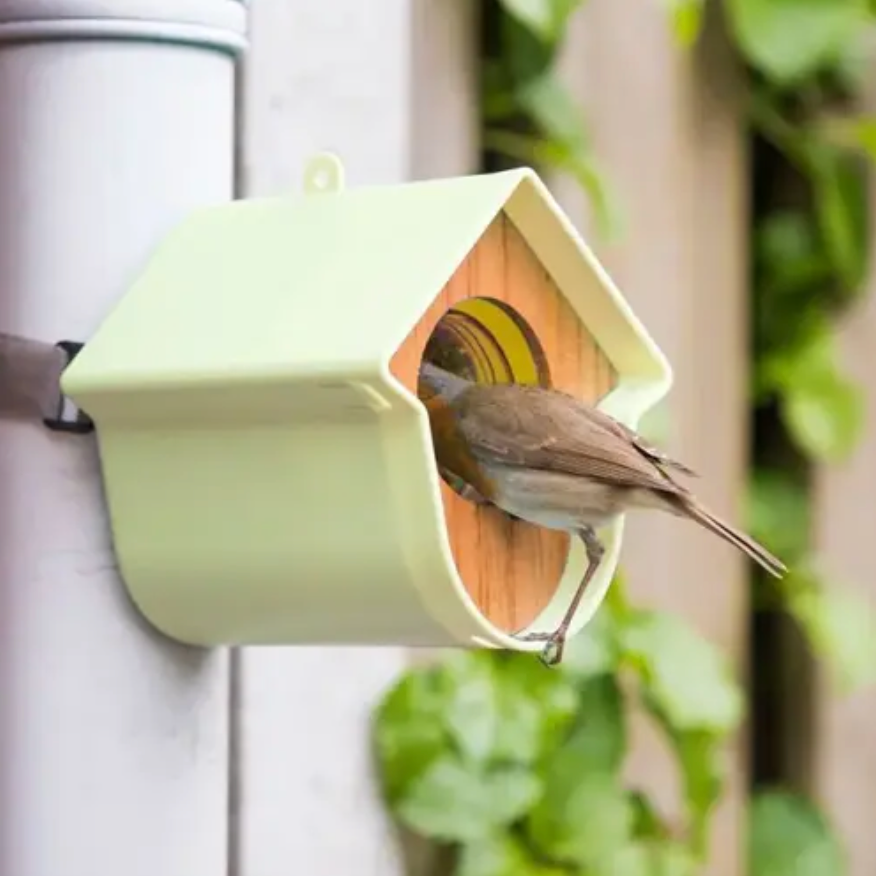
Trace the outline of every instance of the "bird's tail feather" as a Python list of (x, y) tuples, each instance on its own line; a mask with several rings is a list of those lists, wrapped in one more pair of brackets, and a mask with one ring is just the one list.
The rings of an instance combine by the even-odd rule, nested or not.
[(787, 572), (787, 566), (751, 537), (722, 520), (703, 506), (689, 500), (685, 505), (685, 512), (689, 517), (728, 542), (747, 555), (773, 576), (780, 578)]

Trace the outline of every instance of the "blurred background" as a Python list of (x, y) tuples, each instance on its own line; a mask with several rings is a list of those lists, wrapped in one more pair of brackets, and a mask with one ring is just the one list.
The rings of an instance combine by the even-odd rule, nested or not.
[(872, 92), (874, 4), (856, 0), (361, 0), (259, 0), (252, 4), (252, 47), (240, 74), (239, 193), (256, 197), (298, 188), (305, 158), (327, 148), (344, 158), (349, 184), (388, 183), (531, 165), (540, 171), (673, 364), (677, 381), (666, 403), (642, 429), (703, 475), (697, 491), (709, 507), (750, 530), (793, 569), (780, 585), (766, 582), (730, 548), (687, 524), (653, 515), (630, 521), (619, 575), (604, 609), (576, 641), (564, 669), (550, 673), (530, 657), (485, 653), (413, 653), (401, 650), (251, 649), (234, 655), (239, 738), (235, 850), (241, 873), (282, 874), (300, 865), (321, 872), (479, 876), (751, 874), (755, 876), (870, 876), (876, 872), (876, 631), (872, 616), (876, 490), (876, 429), (869, 378), (876, 375), (876, 304), (873, 297), (870, 163), (876, 156), (876, 106)]

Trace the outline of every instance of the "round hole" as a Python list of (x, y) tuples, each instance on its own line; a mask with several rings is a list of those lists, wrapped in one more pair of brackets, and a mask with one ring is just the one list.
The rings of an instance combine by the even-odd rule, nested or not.
[[(518, 312), (505, 303), (491, 298), (469, 298), (450, 308), (438, 322), (427, 341), (422, 360), (474, 382), (487, 384), (508, 383), (532, 384), (551, 386), (550, 371), (545, 353), (533, 330)], [(442, 479), (459, 495), (466, 499), (463, 483), (457, 478), (442, 471)]]
[[(446, 472), (440, 473), (449, 490), (444, 501), (455, 561), (466, 589), (484, 616), (508, 633), (529, 625), (555, 595), (568, 558), (569, 538), (566, 533), (546, 530), (509, 516), (495, 507), (477, 505), (467, 496), (464, 483)], [(490, 384), (511, 382), (553, 386), (547, 355), (533, 330), (520, 313), (503, 301), (485, 297), (472, 297), (455, 304), (440, 317), (426, 342), (421, 359), (474, 382)]]
[(491, 298), (469, 298), (451, 307), (438, 322), (426, 344), (422, 359), (478, 383), (515, 383), (551, 385), (550, 371), (545, 353), (533, 330), (518, 312), (505, 303)]

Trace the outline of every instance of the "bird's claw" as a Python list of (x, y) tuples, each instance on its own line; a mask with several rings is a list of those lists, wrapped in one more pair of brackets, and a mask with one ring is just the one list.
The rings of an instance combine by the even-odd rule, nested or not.
[(551, 633), (529, 633), (517, 637), (520, 641), (531, 642), (545, 642), (545, 646), (540, 654), (540, 660), (545, 666), (552, 667), (559, 665), (562, 660), (565, 643), (565, 632), (558, 630)]

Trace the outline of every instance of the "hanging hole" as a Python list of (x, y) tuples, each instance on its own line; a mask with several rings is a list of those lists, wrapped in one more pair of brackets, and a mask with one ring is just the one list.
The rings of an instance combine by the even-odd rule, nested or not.
[(344, 186), (344, 166), (338, 157), (330, 153), (322, 153), (313, 157), (306, 165), (304, 176), (304, 188), (307, 193), (314, 194), (334, 192), (340, 192)]

